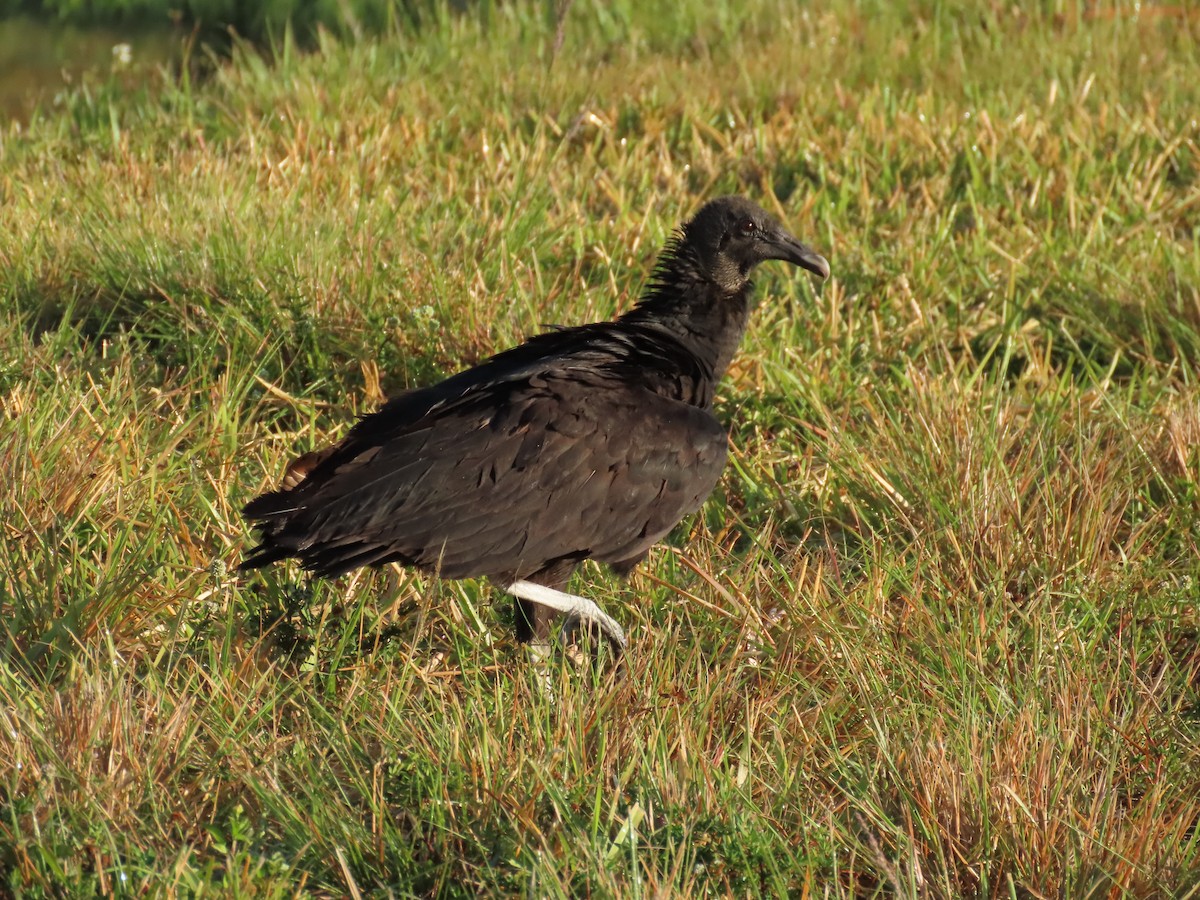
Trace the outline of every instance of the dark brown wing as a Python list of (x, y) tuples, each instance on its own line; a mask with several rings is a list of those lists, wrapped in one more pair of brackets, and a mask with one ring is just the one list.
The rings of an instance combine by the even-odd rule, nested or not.
[(513, 383), (500, 383), (434, 409), (400, 429), (379, 433), (379, 440), (339, 449), (321, 462), (295, 490), (266, 495), (247, 507), (247, 515), (262, 521), (263, 543), (246, 563), (250, 567), (297, 555), (306, 567), (327, 575), (394, 560), (453, 577), (485, 576), (523, 578), (558, 560), (593, 558), (618, 564), (638, 559), (685, 515), (699, 508), (716, 483), (725, 461), (727, 440), (724, 429), (709, 411), (666, 398), (607, 373), (568, 368)]

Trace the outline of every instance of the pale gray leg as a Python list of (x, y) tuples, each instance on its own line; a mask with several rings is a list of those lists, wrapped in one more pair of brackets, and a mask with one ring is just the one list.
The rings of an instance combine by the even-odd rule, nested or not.
[(506, 590), (514, 596), (549, 608), (564, 614), (569, 618), (563, 627), (563, 635), (567, 633), (573, 619), (588, 623), (594, 623), (601, 632), (612, 644), (618, 653), (623, 653), (628, 645), (622, 628), (616, 621), (606, 614), (591, 600), (527, 581), (519, 580), (508, 586)]

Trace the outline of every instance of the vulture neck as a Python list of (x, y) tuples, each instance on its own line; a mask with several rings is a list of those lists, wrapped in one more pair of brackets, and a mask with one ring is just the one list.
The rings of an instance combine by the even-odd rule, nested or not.
[(694, 356), (714, 385), (721, 379), (738, 349), (747, 326), (751, 310), (752, 283), (748, 279), (732, 290), (725, 289), (704, 276), (684, 247), (664, 254), (643, 297), (633, 309), (621, 317), (621, 321), (633, 324), (654, 326), (671, 334)]

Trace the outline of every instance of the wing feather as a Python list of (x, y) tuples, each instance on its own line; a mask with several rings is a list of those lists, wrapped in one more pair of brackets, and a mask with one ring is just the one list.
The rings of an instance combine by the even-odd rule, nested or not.
[(615, 377), (599, 380), (595, 371), (565, 369), (517, 384), (505, 382), (435, 405), (402, 427), (365, 427), (366, 419), (294, 489), (265, 495), (247, 507), (247, 514), (262, 521), (263, 545), (249, 563), (291, 554), (316, 571), (329, 574), (393, 559), (439, 572), (450, 578), (486, 575), (522, 578), (559, 559), (592, 557), (617, 564), (641, 556), (684, 516), (698, 508), (716, 484), (726, 457), (726, 434), (710, 411), (668, 398)]

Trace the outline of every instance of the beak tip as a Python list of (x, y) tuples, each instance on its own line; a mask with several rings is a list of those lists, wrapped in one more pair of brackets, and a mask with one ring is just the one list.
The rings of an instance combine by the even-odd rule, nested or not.
[(828, 279), (832, 271), (829, 262), (821, 255), (791, 235), (781, 230), (772, 242), (774, 246), (770, 257), (784, 260), (807, 270), (817, 275), (822, 279)]

